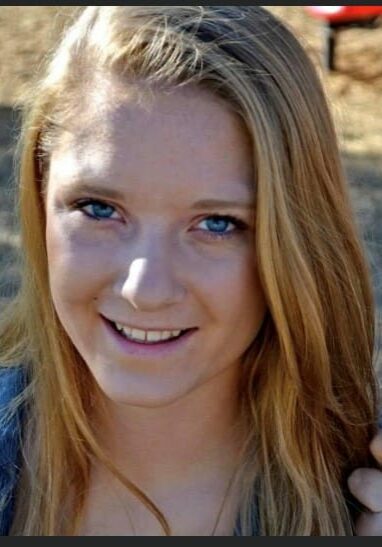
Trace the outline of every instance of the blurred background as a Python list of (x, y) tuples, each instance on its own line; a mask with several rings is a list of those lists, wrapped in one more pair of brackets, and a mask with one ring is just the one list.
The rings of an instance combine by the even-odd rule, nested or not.
[[(319, 19), (312, 16), (305, 7), (264, 6), (281, 18), (299, 37), (318, 69), (329, 99), (337, 129), (344, 163), (348, 176), (351, 194), (371, 267), (379, 310), (382, 311), (382, 18), (365, 27), (346, 27), (336, 33), (335, 70), (328, 70), (328, 27)], [(17, 105), (22, 104), (22, 96), (33, 78), (37, 76), (45, 55), (54, 47), (62, 29), (70, 20), (76, 10), (76, 6), (0, 6), (0, 13), (0, 268), (0, 273), (3, 280), (0, 289), (0, 314), (2, 301), (16, 291), (18, 284), (17, 269), (13, 262), (17, 255), (19, 243), (17, 227), (13, 210), (13, 167), (15, 143), (19, 132), (19, 119)]]

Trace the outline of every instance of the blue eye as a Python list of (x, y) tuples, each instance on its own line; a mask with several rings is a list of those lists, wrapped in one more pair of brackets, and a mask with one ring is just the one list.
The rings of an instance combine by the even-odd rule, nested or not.
[(88, 200), (80, 202), (76, 203), (76, 208), (82, 210), (86, 215), (95, 220), (107, 220), (112, 219), (113, 215), (116, 211), (114, 207), (100, 201), (92, 200)]
[(244, 231), (248, 226), (242, 221), (236, 218), (231, 216), (227, 216), (213, 215), (203, 220), (200, 224), (203, 224), (207, 227), (201, 231), (206, 231), (209, 236), (222, 238), (227, 237), (234, 235), (237, 231)]
[(228, 219), (221, 217), (212, 217), (210, 218), (205, 220), (206, 225), (208, 230), (215, 233), (223, 233), (227, 232), (229, 225), (232, 224)]

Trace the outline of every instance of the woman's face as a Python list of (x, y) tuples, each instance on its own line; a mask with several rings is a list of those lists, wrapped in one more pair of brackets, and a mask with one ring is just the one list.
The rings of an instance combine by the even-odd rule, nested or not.
[(46, 201), (47, 221), (46, 233), (51, 291), (57, 313), (66, 331), (104, 393), (114, 402), (149, 407), (169, 404), (207, 384), (219, 386), (218, 378), (233, 377), (240, 370), (241, 358), (258, 332), (265, 314), (265, 301), (257, 274), (253, 238), (254, 206), (250, 142), (239, 120), (222, 101), (207, 91), (193, 87), (166, 93), (157, 93), (149, 107), (131, 99), (118, 100), (112, 83), (106, 96), (94, 95), (81, 115), (68, 126), (52, 153)]

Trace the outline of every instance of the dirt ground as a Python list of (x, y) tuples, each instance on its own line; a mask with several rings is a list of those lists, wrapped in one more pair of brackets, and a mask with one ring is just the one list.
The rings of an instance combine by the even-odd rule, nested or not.
[[(348, 173), (353, 201), (363, 231), (373, 273), (377, 300), (382, 311), (382, 23), (377, 29), (348, 29), (340, 33), (337, 51), (337, 73), (326, 73), (321, 63), (323, 41), (321, 25), (313, 19), (300, 7), (276, 7), (267, 8), (285, 21), (303, 42), (318, 68), (331, 105), (339, 137), (345, 166)], [(18, 131), (17, 122), (13, 109), (32, 79), (38, 73), (43, 58), (54, 46), (62, 28), (70, 19), (77, 8), (72, 6), (1, 6), (0, 11), (0, 240), (0, 271), (5, 279), (3, 290), (7, 293), (15, 291), (17, 274), (10, 259), (17, 254), (18, 238), (12, 211), (12, 196), (10, 182), (12, 174), (13, 146)], [(5, 263), (11, 263), (7, 272)]]

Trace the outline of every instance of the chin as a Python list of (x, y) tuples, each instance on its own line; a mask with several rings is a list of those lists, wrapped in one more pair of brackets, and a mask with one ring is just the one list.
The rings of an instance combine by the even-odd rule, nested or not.
[(129, 394), (111, 393), (104, 393), (110, 401), (115, 404), (124, 406), (145, 409), (155, 409), (164, 408), (173, 405), (182, 398), (182, 394), (173, 395), (165, 394), (132, 394), (129, 397)]
[(106, 398), (114, 404), (139, 408), (163, 408), (172, 405), (187, 395), (193, 389), (188, 389), (183, 385), (183, 389), (179, 386), (161, 386), (156, 383), (156, 385), (138, 385), (135, 383), (126, 381), (117, 383), (109, 382), (98, 382), (99, 387)]

